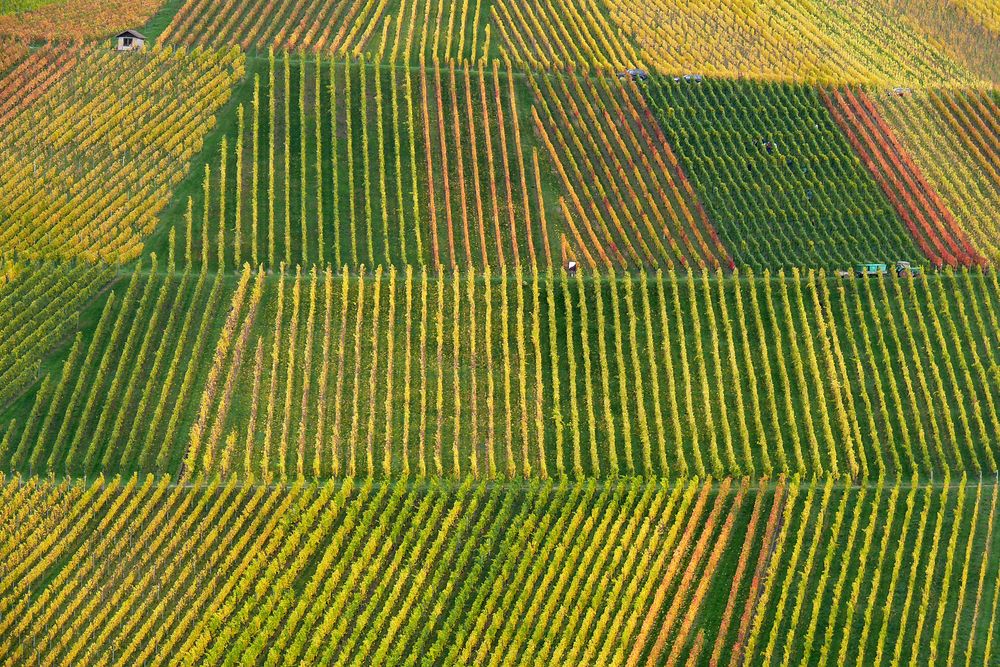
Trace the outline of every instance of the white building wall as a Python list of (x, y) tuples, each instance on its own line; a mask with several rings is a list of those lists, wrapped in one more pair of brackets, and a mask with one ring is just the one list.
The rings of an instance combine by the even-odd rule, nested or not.
[(138, 39), (133, 38), (131, 46), (125, 46), (125, 37), (119, 37), (117, 40), (117, 50), (121, 51), (138, 50), (143, 48), (144, 44), (144, 40)]

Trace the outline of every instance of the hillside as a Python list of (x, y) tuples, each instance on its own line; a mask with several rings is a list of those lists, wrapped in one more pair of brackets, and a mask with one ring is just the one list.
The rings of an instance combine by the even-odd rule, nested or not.
[(0, 0), (0, 662), (7, 664), (709, 665), (996, 664), (1000, 657), (1000, 529), (994, 530), (1000, 481), (1000, 14), (989, 0), (829, 0), (819, 3), (695, 0), (267, 0)]

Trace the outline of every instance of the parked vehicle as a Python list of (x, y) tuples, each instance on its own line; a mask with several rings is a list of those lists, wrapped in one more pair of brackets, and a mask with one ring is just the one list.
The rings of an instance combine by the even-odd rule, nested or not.
[(617, 74), (618, 78), (623, 80), (646, 82), (649, 78), (649, 74), (644, 70), (632, 68), (633, 69), (627, 69)]
[(888, 266), (883, 263), (856, 263), (854, 266), (854, 273), (856, 277), (860, 277), (883, 276), (888, 274)]

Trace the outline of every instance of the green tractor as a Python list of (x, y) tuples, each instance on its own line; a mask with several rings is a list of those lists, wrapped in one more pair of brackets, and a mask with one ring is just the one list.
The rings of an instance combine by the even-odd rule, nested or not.
[[(858, 278), (869, 277), (882, 277), (888, 275), (889, 271), (889, 266), (884, 263), (856, 263), (854, 266), (853, 275)], [(907, 278), (920, 277), (924, 274), (922, 268), (914, 265), (907, 261), (897, 261), (893, 266), (896, 276), (902, 278)], [(839, 272), (846, 278), (850, 275), (846, 272)]]
[(897, 277), (904, 278), (914, 278), (923, 276), (923, 271), (921, 267), (912, 265), (909, 261), (897, 261), (895, 264), (895, 269)]

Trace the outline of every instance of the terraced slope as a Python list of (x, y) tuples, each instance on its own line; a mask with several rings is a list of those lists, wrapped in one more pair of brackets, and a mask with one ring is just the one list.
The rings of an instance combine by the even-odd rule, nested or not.
[[(206, 165), (185, 182), (164, 216), (196, 260), (216, 266), (299, 264), (420, 266), (448, 270), (493, 266), (578, 265), (601, 268), (844, 268), (859, 259), (926, 261), (935, 266), (985, 265), (988, 221), (954, 213), (956, 197), (941, 194), (869, 96), (840, 97), (805, 86), (709, 80), (704, 85), (661, 78), (643, 88), (605, 76), (509, 76), (500, 66), (448, 67), (421, 74), (386, 63), (314, 65), (299, 58), (255, 59), (224, 119), (224, 135), (214, 135), (201, 159)], [(982, 135), (970, 155), (990, 154), (990, 135)], [(161, 234), (156, 246), (163, 254), (166, 237)]]

